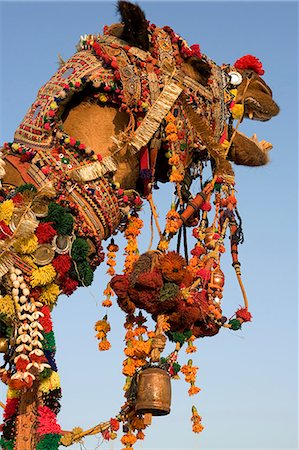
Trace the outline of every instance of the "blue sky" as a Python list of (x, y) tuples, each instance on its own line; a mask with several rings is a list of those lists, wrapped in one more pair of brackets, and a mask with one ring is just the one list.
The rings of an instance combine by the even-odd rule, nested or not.
[[(189, 422), (192, 400), (188, 399), (186, 383), (182, 380), (173, 382), (172, 412), (169, 416), (154, 419), (144, 442), (135, 446), (136, 450), (194, 449), (298, 449), (297, 427), (297, 339), (298, 317), (297, 313), (298, 153), (298, 60), (298, 4), (294, 2), (152, 2), (140, 2), (149, 20), (161, 26), (169, 25), (191, 44), (199, 43), (203, 52), (219, 64), (232, 63), (241, 56), (250, 53), (260, 58), (265, 70), (264, 80), (272, 87), (274, 97), (281, 108), (281, 114), (267, 123), (250, 122), (242, 124), (240, 131), (272, 142), (271, 163), (266, 167), (256, 169), (236, 167), (238, 205), (243, 221), (245, 241), (240, 250), (243, 278), (249, 299), (253, 322), (245, 326), (242, 332), (221, 331), (218, 336), (197, 342), (198, 350), (193, 362), (199, 367), (197, 384), (203, 389), (194, 400), (206, 428), (201, 435), (193, 435)], [(1, 18), (1, 142), (12, 140), (14, 131), (35, 98), (37, 90), (57, 71), (58, 52), (65, 60), (72, 55), (81, 34), (101, 32), (103, 26), (117, 21), (115, 2), (0, 2)], [(64, 396), (60, 422), (65, 430), (78, 426), (87, 428), (114, 415), (123, 402), (121, 367), (124, 330), (122, 326), (124, 315), (115, 305), (110, 312), (112, 351), (99, 354), (93, 329), (94, 323), (106, 312), (101, 308), (102, 291), (105, 287), (105, 266), (97, 270), (94, 284), (88, 289), (80, 289), (70, 298), (62, 297), (54, 312), (57, 346), (57, 358)], [(228, 256), (224, 262), (226, 281), (223, 304), (224, 313), (231, 316), (242, 300)], [(161, 222), (170, 204), (169, 187), (158, 191), (157, 201), (159, 205)], [(146, 250), (149, 237), (146, 226), (141, 242), (141, 251)], [(97, 438), (89, 438), (84, 442), (87, 449), (96, 449)], [(117, 441), (100, 448), (118, 450), (122, 445)], [(5, 398), (5, 387), (1, 385), (0, 401)], [(148, 220), (147, 207), (141, 218)], [(182, 351), (181, 362), (188, 358)], [(122, 270), (120, 259), (117, 272)]]

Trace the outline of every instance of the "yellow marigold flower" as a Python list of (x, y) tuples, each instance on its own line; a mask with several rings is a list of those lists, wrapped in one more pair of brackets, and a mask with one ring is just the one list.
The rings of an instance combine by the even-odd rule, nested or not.
[(60, 292), (60, 290), (59, 286), (55, 283), (52, 283), (43, 288), (42, 292), (39, 298), (41, 302), (45, 304), (45, 305), (52, 306), (57, 300), (57, 298)]
[(158, 245), (158, 249), (162, 251), (166, 251), (167, 250), (169, 246), (169, 242), (165, 240), (161, 240)]
[(241, 104), (235, 104), (231, 110), (233, 118), (235, 119), (239, 119), (243, 116), (244, 112), (244, 106)]
[(49, 264), (42, 267), (36, 269), (32, 271), (31, 279), (30, 283), (32, 287), (40, 286), (44, 286), (52, 282), (56, 276), (56, 272), (52, 264)]
[(112, 259), (110, 259), (107, 261), (107, 265), (109, 266), (113, 266), (112, 267), (116, 265), (116, 261)]
[(147, 361), (144, 359), (135, 359), (135, 364), (136, 368), (141, 367), (143, 367), (146, 363)]
[(103, 94), (100, 94), (98, 98), (99, 98), (100, 101), (104, 103), (107, 102), (108, 99), (106, 95), (102, 93)]
[(40, 391), (43, 393), (47, 393), (50, 391), (60, 388), (60, 379), (58, 373), (54, 371), (52, 371), (50, 376), (47, 378), (41, 380), (39, 386)]
[(126, 347), (124, 350), (125, 355), (129, 357), (131, 357), (135, 356), (135, 349), (132, 347)]
[(194, 423), (193, 427), (192, 425), (192, 430), (194, 433), (198, 433), (202, 432), (204, 428), (201, 424), (202, 423)]
[(10, 399), (16, 398), (20, 398), (21, 394), (21, 391), (20, 390), (16, 390), (9, 388), (8, 389), (7, 394), (7, 398)]
[(192, 345), (191, 345), (187, 347), (186, 352), (187, 353), (193, 353), (197, 351), (197, 347)]
[(165, 129), (166, 134), (176, 133), (177, 132), (177, 128), (175, 124), (170, 122), (170, 124), (169, 122)]
[(73, 441), (73, 436), (72, 432), (68, 432), (62, 436), (60, 440), (60, 444), (64, 446), (68, 446), (72, 445)]
[(175, 210), (174, 209), (170, 209), (167, 214), (166, 217), (166, 218), (171, 219), (176, 219), (180, 218), (180, 214)]
[(7, 226), (10, 223), (12, 216), (14, 208), (14, 204), (12, 200), (5, 200), (4, 202), (0, 204), (0, 221), (4, 221)]
[(228, 140), (224, 140), (221, 145), (224, 149), (227, 149), (229, 146), (229, 141)]
[(97, 321), (95, 325), (95, 330), (99, 332), (102, 331), (106, 334), (110, 331), (110, 324), (106, 321), (108, 320), (103, 319), (98, 321)]
[(174, 234), (178, 231), (179, 227), (179, 224), (174, 220), (168, 220), (165, 227), (165, 230), (167, 234)]
[(169, 122), (175, 122), (176, 119), (175, 118), (173, 115), (174, 114), (168, 113), (168, 115), (166, 117), (166, 121)]
[(130, 358), (129, 358), (125, 360), (123, 364), (123, 369), (122, 373), (127, 376), (131, 376), (131, 377), (135, 374), (136, 368), (134, 360)]
[(114, 293), (110, 286), (110, 284), (108, 284), (106, 288), (103, 292), (103, 293), (105, 296), (109, 296), (114, 295)]
[(100, 340), (104, 338), (105, 336), (106, 338), (106, 333), (104, 331), (100, 331), (96, 334), (96, 338)]
[(176, 154), (173, 154), (169, 159), (169, 163), (170, 165), (174, 165), (176, 166), (178, 165), (180, 161), (180, 157)]
[(121, 439), (122, 444), (127, 445), (125, 444), (134, 445), (136, 443), (137, 439), (135, 435), (133, 433), (129, 432), (130, 433), (125, 434)]
[(103, 341), (99, 343), (98, 347), (100, 351), (106, 351), (110, 349), (111, 348), (111, 344), (110, 343), (107, 339), (103, 339)]
[(167, 134), (166, 140), (170, 142), (176, 142), (178, 139), (178, 137), (176, 133), (172, 133), (168, 135)]
[(173, 169), (170, 175), (169, 180), (172, 182), (180, 182), (184, 179), (184, 175), (179, 172), (179, 171), (175, 169), (175, 170)]
[(156, 333), (153, 331), (148, 331), (147, 334), (148, 338), (151, 339), (155, 337)]
[(151, 342), (149, 341), (140, 341), (134, 340), (133, 342), (133, 346), (135, 350), (135, 356), (138, 358), (143, 358), (149, 354), (151, 350)]
[(103, 301), (102, 304), (103, 307), (111, 307), (112, 305), (112, 301), (109, 299), (107, 299)]
[(135, 336), (141, 336), (141, 335), (146, 333), (147, 329), (147, 327), (142, 326), (138, 326), (134, 331)]
[(14, 244), (15, 251), (22, 254), (32, 254), (36, 249), (38, 245), (38, 241), (37, 237), (33, 234), (28, 238), (24, 238), (18, 239)]
[(191, 396), (195, 395), (200, 392), (201, 389), (198, 387), (194, 385), (191, 385), (191, 386), (188, 391), (189, 396)]
[(16, 315), (15, 311), (14, 302), (11, 296), (9, 295), (4, 295), (6, 296), (0, 298), (0, 309), (1, 315), (5, 316), (9, 321), (13, 321), (14, 320)]

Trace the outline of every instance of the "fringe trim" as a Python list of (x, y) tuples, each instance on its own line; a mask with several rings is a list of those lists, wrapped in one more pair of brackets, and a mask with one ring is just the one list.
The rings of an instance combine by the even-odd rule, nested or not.
[(90, 181), (94, 180), (103, 176), (109, 172), (114, 172), (117, 170), (117, 166), (114, 160), (111, 156), (107, 156), (101, 161), (96, 161), (93, 163), (88, 164), (84, 166), (76, 168), (70, 171), (70, 177), (74, 180), (78, 182), (83, 182)]
[(199, 135), (203, 141), (210, 155), (215, 161), (216, 166), (215, 170), (215, 174), (220, 175), (225, 178), (229, 182), (234, 181), (234, 172), (231, 164), (226, 158), (226, 151), (220, 144), (216, 142), (213, 136), (210, 128), (206, 119), (195, 111), (184, 99), (184, 108), (187, 114), (189, 120), (192, 126)]
[(1, 150), (0, 153), (0, 179), (1, 181), (4, 177), (6, 173), (5, 170), (5, 162), (2, 157), (3, 157), (3, 154)]
[(143, 120), (140, 126), (139, 126), (134, 134), (131, 144), (134, 148), (134, 153), (138, 152), (141, 148), (147, 144), (158, 129), (162, 121), (170, 110), (173, 105), (181, 93), (183, 89), (174, 82), (169, 82), (164, 88), (158, 98), (154, 104), (150, 109)]
[(39, 223), (39, 221), (35, 218), (26, 218), (26, 215), (20, 222), (20, 224), (16, 227), (18, 228), (16, 237), (19, 239), (22, 238), (26, 238), (32, 235), (37, 227)]
[(10, 269), (14, 264), (12, 257), (7, 251), (0, 256), (0, 278), (2, 278)]

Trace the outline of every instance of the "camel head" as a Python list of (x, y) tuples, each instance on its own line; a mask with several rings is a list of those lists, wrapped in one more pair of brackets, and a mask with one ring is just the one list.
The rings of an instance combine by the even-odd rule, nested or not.
[(279, 112), (279, 108), (273, 99), (271, 89), (261, 77), (264, 73), (261, 62), (255, 57), (251, 55), (247, 55), (235, 61), (234, 68), (229, 73), (232, 83), (237, 87), (237, 95), (235, 101), (237, 105), (244, 101), (244, 117), (254, 120), (262, 121), (266, 121), (277, 115)]

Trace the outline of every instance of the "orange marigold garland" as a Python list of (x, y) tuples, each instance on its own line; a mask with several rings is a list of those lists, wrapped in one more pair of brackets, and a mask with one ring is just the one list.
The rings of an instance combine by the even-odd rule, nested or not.
[(107, 338), (107, 335), (111, 328), (109, 323), (107, 320), (107, 315), (105, 315), (102, 320), (97, 321), (95, 325), (95, 331), (97, 331), (96, 338), (100, 341), (98, 347), (100, 351), (105, 351), (110, 349), (111, 345)]
[(200, 388), (196, 387), (195, 384), (198, 367), (193, 366), (193, 362), (190, 358), (187, 364), (181, 367), (181, 372), (184, 374), (186, 382), (190, 383), (190, 387), (188, 391), (189, 396), (196, 395), (199, 391), (200, 393)]
[(138, 260), (139, 253), (138, 248), (137, 237), (140, 233), (143, 226), (143, 221), (139, 218), (134, 215), (129, 216), (127, 225), (124, 233), (127, 241), (127, 245), (125, 248), (126, 257), (124, 265), (124, 273), (127, 273), (131, 271), (134, 263)]
[(188, 345), (186, 349), (186, 353), (193, 353), (197, 351), (197, 347), (194, 344), (195, 336), (192, 335), (188, 340), (187, 343)]
[(192, 424), (192, 430), (194, 433), (198, 433), (202, 432), (204, 428), (201, 422), (202, 418), (199, 415), (195, 406), (193, 404), (192, 409), (192, 414), (191, 418)]
[[(114, 268), (116, 264), (115, 257), (116, 259), (116, 253), (119, 249), (119, 247), (114, 243), (114, 239), (112, 238), (107, 248), (108, 252), (107, 253), (107, 261), (108, 269), (106, 273), (110, 275), (111, 277), (115, 275), (115, 268)], [(112, 305), (111, 297), (115, 296), (114, 295), (114, 292), (111, 287), (109, 282), (106, 288), (104, 291), (105, 298), (102, 303), (102, 306), (110, 308)]]

